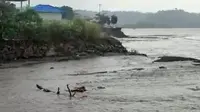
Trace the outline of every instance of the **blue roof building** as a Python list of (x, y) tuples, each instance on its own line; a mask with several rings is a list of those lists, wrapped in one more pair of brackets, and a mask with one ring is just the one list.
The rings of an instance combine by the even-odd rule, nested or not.
[(61, 12), (62, 12), (60, 8), (49, 5), (44, 5), (40, 4), (38, 5), (34, 7), (33, 6), (33, 11), (34, 9), (37, 13), (38, 11), (38, 13), (43, 19), (50, 20), (61, 20), (62, 19), (62, 15)]
[(32, 8), (34, 9), (34, 10), (38, 12), (51, 13), (61, 13), (61, 12), (60, 8), (55, 7), (50, 5), (40, 5), (42, 4), (38, 5)]

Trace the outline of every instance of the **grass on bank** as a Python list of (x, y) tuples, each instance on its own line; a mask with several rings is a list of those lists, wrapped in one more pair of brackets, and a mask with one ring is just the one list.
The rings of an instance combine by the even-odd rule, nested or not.
[(79, 38), (85, 40), (92, 40), (100, 37), (100, 34), (101, 30), (99, 25), (95, 23), (90, 22), (85, 20), (79, 19), (76, 19), (72, 20), (47, 20), (43, 21), (42, 25), (41, 26), (41, 34), (39, 34), (39, 38), (41, 38), (45, 40), (56, 41), (56, 40), (60, 41), (65, 40), (71, 38)]

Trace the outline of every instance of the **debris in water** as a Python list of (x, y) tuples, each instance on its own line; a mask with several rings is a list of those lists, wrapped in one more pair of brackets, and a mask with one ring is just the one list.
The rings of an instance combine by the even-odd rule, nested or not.
[(196, 66), (200, 66), (200, 64), (199, 63), (195, 63), (192, 65)]
[(200, 89), (197, 85), (196, 88), (187, 88), (193, 91), (200, 91)]
[(47, 89), (44, 88), (43, 91), (46, 92), (53, 92), (51, 90)]
[(60, 93), (60, 89), (59, 86), (56, 94), (59, 95)]
[(43, 87), (37, 84), (36, 83), (36, 87), (41, 90), (43, 89)]
[(186, 57), (172, 56), (161, 56), (163, 57), (158, 57), (160, 58), (152, 62), (168, 62), (181, 61), (187, 61), (200, 62), (200, 60), (193, 58)]
[(37, 84), (36, 83), (36, 86), (39, 90), (43, 90), (45, 92), (51, 92), (55, 93), (55, 92), (45, 88)]
[(67, 85), (67, 88), (70, 95), (70, 99), (75, 96), (76, 92), (75, 92), (72, 94), (71, 88), (70, 90), (68, 83)]
[(101, 89), (105, 89), (105, 87), (99, 86), (96, 88)]
[(167, 69), (167, 67), (161, 66), (160, 65), (159, 69)]
[(135, 68), (135, 70), (139, 71), (144, 70), (144, 68)]
[(85, 98), (89, 96), (85, 95), (79, 98)]
[(70, 91), (73, 92), (85, 92), (86, 90), (85, 86), (80, 86), (82, 87), (76, 87), (72, 90)]

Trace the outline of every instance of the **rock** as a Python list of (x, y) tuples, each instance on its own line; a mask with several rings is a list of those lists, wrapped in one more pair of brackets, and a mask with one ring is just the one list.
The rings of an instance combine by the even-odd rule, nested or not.
[(73, 56), (73, 60), (80, 60), (81, 58), (82, 57), (78, 55), (74, 55), (76, 56)]
[(50, 67), (50, 69), (54, 69), (54, 67)]
[(88, 49), (86, 52), (89, 53), (94, 53), (96, 51)]
[(108, 34), (118, 38), (123, 38), (128, 37), (128, 36), (124, 34), (121, 30), (121, 28), (102, 28), (102, 30)]
[(136, 52), (128, 52), (127, 55), (136, 55), (140, 56), (149, 57), (145, 54), (144, 54)]
[(101, 89), (105, 89), (105, 87), (99, 86), (96, 88)]
[(80, 52), (82, 53), (78, 53), (77, 55), (81, 56), (85, 56), (89, 55), (85, 52)]
[(64, 58), (56, 60), (59, 62), (65, 61), (69, 61), (71, 59), (68, 57), (66, 57)]
[[(0, 57), (1, 59), (0, 61), (3, 62), (12, 61), (16, 59), (22, 59), (39, 58), (55, 56), (61, 57), (65, 57), (68, 58), (64, 60), (68, 60), (73, 59), (71, 60), (77, 59), (77, 60), (82, 58), (83, 57), (89, 57), (95, 55), (103, 56), (110, 53), (121, 54), (126, 54), (128, 51), (126, 49), (119, 40), (116, 39), (111, 37), (106, 37), (104, 38), (98, 38), (94, 40), (82, 40), (77, 38), (75, 39), (71, 39), (57, 43), (52, 43), (50, 44), (44, 41), (38, 41), (34, 40), (34, 41), (29, 40), (27, 44), (27, 40), (20, 40), (19, 42), (15, 40), (7, 40), (11, 42), (9, 42), (5, 41), (5, 45), (3, 44), (2, 44)], [(63, 59), (59, 60), (57, 61), (63, 61)]]
[(161, 58), (154, 61), (152, 62), (168, 62), (181, 61), (192, 61), (196, 62), (200, 61), (200, 60), (193, 58), (184, 57), (172, 56), (165, 56), (161, 57), (158, 58)]
[(159, 69), (168, 69), (166, 67), (162, 66), (160, 66)]
[(46, 56), (54, 56), (58, 53), (55, 52), (55, 48), (53, 47), (52, 46), (46, 54)]
[(135, 68), (135, 70), (139, 71), (144, 70), (144, 68)]
[(132, 49), (131, 51), (126, 54), (129, 55), (136, 55), (148, 57), (146, 56), (148, 55), (140, 53), (137, 51)]
[(104, 53), (99, 51), (97, 51), (94, 53), (100, 56), (104, 56)]

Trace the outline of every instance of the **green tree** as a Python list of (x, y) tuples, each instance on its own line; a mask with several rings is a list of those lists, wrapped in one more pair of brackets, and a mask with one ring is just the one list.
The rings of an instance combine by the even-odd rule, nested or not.
[(14, 4), (7, 2), (5, 3), (1, 2), (0, 5), (0, 39), (4, 38), (11, 37), (15, 36), (15, 31), (14, 31), (16, 28), (14, 21), (14, 16), (17, 11)]
[(102, 14), (98, 13), (98, 15), (97, 13), (95, 19), (97, 20), (100, 25), (102, 25), (106, 24), (110, 25), (111, 21), (110, 22), (110, 17), (104, 14)]
[(16, 14), (15, 18), (16, 22), (21, 22), (19, 21), (28, 22), (33, 22), (39, 24), (43, 23), (42, 22), (42, 19), (37, 12), (36, 12), (32, 9), (27, 9), (26, 11), (18, 13), (19, 14)]
[(63, 6), (61, 7), (62, 13), (62, 18), (65, 19), (69, 19), (70, 20), (74, 18), (74, 12), (72, 8), (68, 6)]
[(117, 24), (118, 20), (118, 17), (116, 15), (112, 15), (111, 18), (111, 23), (113, 24)]
[(34, 39), (37, 35), (38, 28), (41, 27), (42, 23), (42, 19), (37, 12), (36, 12), (32, 9), (27, 9), (26, 11), (22, 12), (16, 14), (15, 19), (16, 23), (18, 27), (18, 35), (20, 35), (20, 38), (27, 39)]
[(32, 39), (37, 36), (38, 27), (40, 27), (42, 23), (42, 19), (39, 16), (35, 11), (31, 9), (27, 9), (27, 10), (23, 12), (18, 12), (20, 11), (15, 8), (15, 5), (8, 2), (4, 3), (0, 3), (0, 15), (1, 13), (0, 20), (0, 38), (3, 39), (3, 38), (10, 39), (20, 38), (27, 39)]

